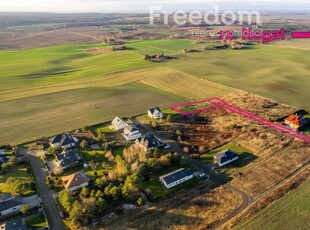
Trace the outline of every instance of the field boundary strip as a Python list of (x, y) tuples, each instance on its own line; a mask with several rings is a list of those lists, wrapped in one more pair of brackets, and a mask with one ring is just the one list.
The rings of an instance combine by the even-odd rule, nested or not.
[[(240, 115), (253, 121), (260, 123), (260, 124), (270, 128), (298, 139), (309, 144), (310, 144), (310, 136), (307, 135), (294, 130), (281, 124), (276, 123), (259, 116), (250, 112), (240, 108), (232, 105), (228, 103), (222, 99), (218, 98), (210, 98), (212, 99), (202, 100), (203, 101), (190, 102), (179, 104), (172, 106), (171, 109), (184, 116), (194, 115), (196, 114), (215, 109), (220, 108), (227, 110), (235, 114)], [(212, 105), (211, 107), (207, 107), (189, 111), (182, 111), (181, 108), (199, 105), (204, 103), (207, 103)]]

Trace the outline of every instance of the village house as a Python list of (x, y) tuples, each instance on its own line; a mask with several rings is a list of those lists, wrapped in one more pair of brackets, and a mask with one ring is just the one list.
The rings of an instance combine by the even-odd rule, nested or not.
[(21, 208), (23, 204), (22, 197), (20, 196), (12, 196), (9, 194), (1, 194), (0, 197), (0, 217), (4, 217), (16, 214), (20, 212), (20, 208)]
[(84, 172), (79, 172), (66, 176), (62, 177), (63, 184), (66, 190), (73, 191), (80, 189), (89, 185), (89, 182), (90, 180)]
[(153, 136), (146, 136), (136, 139), (135, 143), (136, 145), (141, 147), (146, 151), (148, 151), (157, 148), (162, 147), (166, 144), (160, 141)]
[(301, 117), (303, 116), (301, 116), (296, 113), (297, 114), (293, 114), (286, 118), (285, 119), (285, 123), (289, 125), (292, 128), (297, 130), (302, 127), (302, 126), (306, 124), (306, 120)]
[(56, 155), (57, 166), (63, 168), (61, 169), (66, 169), (75, 165), (81, 160), (81, 158), (77, 150), (76, 149), (72, 149), (70, 150), (66, 150), (64, 151), (60, 154)]
[(120, 130), (125, 128), (128, 124), (122, 119), (118, 117), (115, 117), (111, 123), (112, 123), (112, 127), (116, 130)]
[(50, 145), (55, 148), (58, 147), (60, 147), (64, 149), (68, 149), (72, 148), (77, 147), (79, 141), (78, 138), (73, 137), (72, 135), (68, 133), (64, 133), (56, 136), (50, 139)]
[(163, 175), (159, 177), (160, 182), (164, 184), (167, 189), (171, 188), (177, 185), (189, 180), (193, 178), (193, 174), (192, 170), (188, 169), (181, 168), (170, 173)]
[(216, 154), (215, 153), (214, 159), (214, 163), (219, 165), (221, 167), (230, 163), (237, 160), (239, 157), (239, 155), (232, 151), (228, 149), (223, 151), (222, 151)]
[(23, 219), (16, 219), (18, 220), (9, 221), (11, 222), (3, 223), (1, 226), (0, 224), (0, 229), (3, 230), (30, 230), (32, 229), (28, 228)]
[(159, 119), (164, 117), (162, 116), (164, 116), (159, 107), (153, 107), (152, 109), (151, 107), (148, 111), (148, 116), (153, 119)]
[(138, 128), (132, 125), (127, 125), (124, 129), (123, 137), (124, 137), (126, 141), (130, 141), (135, 140), (139, 138), (141, 138), (142, 135), (141, 134)]

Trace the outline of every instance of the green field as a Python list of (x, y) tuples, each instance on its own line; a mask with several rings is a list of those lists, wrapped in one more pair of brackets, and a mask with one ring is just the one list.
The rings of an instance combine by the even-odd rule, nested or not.
[(234, 229), (238, 230), (239, 229), (258, 230), (262, 229), (262, 225), (264, 230), (275, 230), (273, 229), (281, 230), (292, 229), (305, 230), (310, 228), (310, 188), (310, 180), (306, 181), (299, 187), (269, 206), (235, 227)]
[[(85, 49), (92, 47), (107, 47), (103, 44), (79, 45), (69, 45), (13, 51), (0, 51), (0, 144), (13, 144), (78, 128), (108, 121), (117, 115), (121, 117), (145, 113), (148, 108), (154, 106), (159, 106), (164, 109), (176, 103), (185, 101), (200, 100), (216, 96), (221, 96), (234, 90), (230, 87), (239, 88), (294, 105), (306, 108), (310, 108), (308, 84), (310, 84), (309, 73), (310, 54), (307, 50), (270, 46), (257, 46), (253, 49), (239, 50), (210, 50), (196, 53), (184, 54), (181, 50), (185, 48), (194, 48), (198, 46), (189, 40), (168, 40), (133, 41), (125, 45), (131, 49), (125, 51), (111, 52), (95, 55), (85, 52)], [(175, 55), (179, 59), (160, 63), (151, 63), (144, 60), (145, 54), (163, 53), (170, 55)]]

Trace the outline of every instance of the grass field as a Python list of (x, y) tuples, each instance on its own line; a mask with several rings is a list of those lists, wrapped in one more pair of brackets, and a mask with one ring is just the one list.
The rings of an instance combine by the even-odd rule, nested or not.
[[(212, 164), (214, 160), (214, 155), (219, 152), (223, 151), (227, 149), (229, 149), (235, 152), (241, 156), (241, 155), (246, 153), (250, 153), (250, 151), (235, 142), (232, 142), (219, 148), (213, 150), (208, 153), (201, 155), (201, 160), (206, 163)], [(239, 160), (240, 162), (240, 159)]]
[[(17, 195), (11, 188), (9, 184), (7, 183), (7, 179), (10, 177), (18, 179), (25, 182), (30, 183), (31, 181), (31, 180), (28, 173), (26, 168), (25, 165), (18, 165), (13, 169), (8, 170), (5, 174), (0, 175), (0, 193), (8, 193), (13, 195)], [(22, 195), (28, 195), (33, 192), (33, 191), (29, 189)]]
[(25, 221), (28, 227), (32, 229), (39, 229), (44, 227), (48, 225), (47, 224), (46, 220), (44, 216), (44, 214), (40, 214), (38, 215), (33, 217), (29, 219), (28, 219)]
[[(149, 107), (159, 106), (165, 109), (176, 103), (186, 101), (199, 100), (222, 95), (233, 91), (232, 87), (239, 88), (294, 105), (310, 109), (308, 87), (310, 81), (307, 77), (310, 71), (309, 66), (310, 57), (307, 50), (270, 46), (257, 46), (251, 49), (237, 51), (227, 50), (210, 50), (196, 53), (184, 54), (181, 50), (185, 48), (193, 48), (197, 45), (189, 40), (172, 40), (133, 41), (127, 44), (129, 50), (95, 55), (87, 53), (83, 50), (92, 47), (107, 47), (103, 44), (67, 45), (16, 51), (0, 51), (0, 144), (12, 144), (27, 141), (32, 139), (107, 121), (117, 115), (124, 116), (144, 113)], [(163, 53), (170, 55), (176, 55), (179, 59), (160, 63), (151, 63), (144, 60), (144, 54)]]
[(264, 226), (264, 230), (271, 230), (275, 229), (279, 230), (294, 229), (305, 230), (310, 228), (310, 188), (310, 180), (308, 180), (299, 187), (269, 206), (250, 218), (236, 226), (234, 229), (239, 230), (243, 229), (256, 230), (262, 229), (262, 226)]

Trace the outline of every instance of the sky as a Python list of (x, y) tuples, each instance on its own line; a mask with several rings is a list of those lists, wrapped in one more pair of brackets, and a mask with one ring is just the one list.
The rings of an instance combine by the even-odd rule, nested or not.
[(0, 11), (3, 12), (9, 11), (10, 12), (68, 12), (78, 12), (82, 13), (95, 12), (101, 13), (110, 12), (148, 12), (148, 6), (162, 6), (163, 10), (207, 10), (212, 9), (213, 6), (219, 6), (220, 10), (279, 10), (302, 11), (306, 10), (310, 11), (310, 0), (165, 0), (167, 1), (161, 0), (0, 0)]

